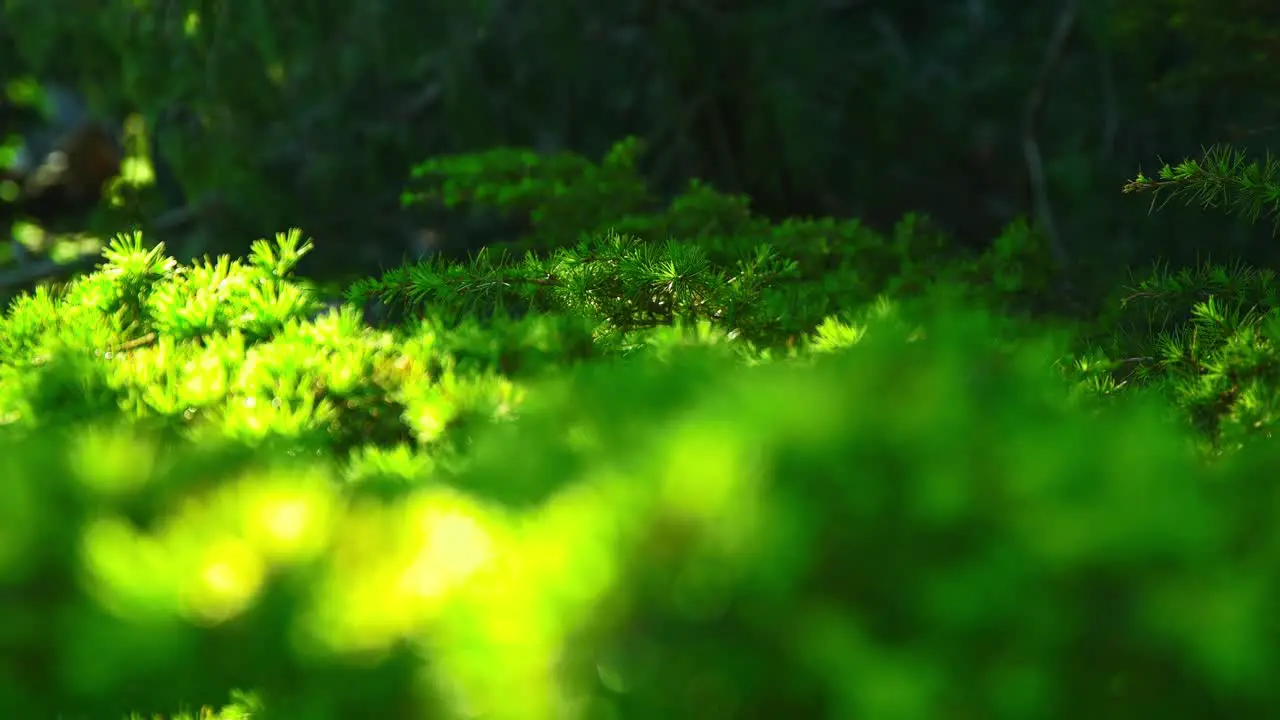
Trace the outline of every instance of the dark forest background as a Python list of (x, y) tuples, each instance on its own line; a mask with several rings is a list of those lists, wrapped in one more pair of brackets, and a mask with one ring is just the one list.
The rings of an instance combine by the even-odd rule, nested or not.
[(513, 230), (491, 219), (398, 205), (410, 166), (426, 157), (508, 146), (574, 150), (597, 158), (622, 136), (637, 135), (648, 142), (645, 170), (657, 188), (672, 194), (695, 176), (725, 191), (746, 193), (763, 214), (852, 216), (884, 229), (909, 210), (927, 213), (960, 242), (980, 248), (1017, 216), (1028, 216), (1050, 237), (1077, 286), (1102, 293), (1158, 257), (1176, 264), (1231, 257), (1271, 266), (1277, 258), (1271, 228), (1181, 207), (1149, 215), (1149, 199), (1120, 193), (1125, 180), (1223, 141), (1260, 154), (1280, 135), (1270, 124), (1280, 118), (1280, 4), (1267, 0), (1077, 0), (1036, 3), (1010, 0), (617, 0), (608, 4), (583, 0), (297, 0), (283, 4), (206, 0), (3, 0), (0, 73), (7, 80), (29, 76), (78, 88), (102, 116), (141, 118), (186, 201), (202, 209), (200, 233), (168, 244), (194, 252), (242, 252), (250, 239), (297, 225), (318, 241), (311, 274), (372, 272), (419, 252), (426, 237), (437, 251), (465, 252)]

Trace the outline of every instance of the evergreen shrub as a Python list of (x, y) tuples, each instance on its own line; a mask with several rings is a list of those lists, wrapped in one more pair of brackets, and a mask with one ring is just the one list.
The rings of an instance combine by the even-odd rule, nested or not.
[[(624, 143), (601, 165), (518, 154), (437, 159), (420, 170), (419, 199), (476, 200), (527, 213), (528, 233), (464, 263), (438, 258), (356, 284), (337, 304), (290, 273), (310, 246), (297, 231), (255, 243), (247, 257), (179, 264), (135, 235), (114, 240), (95, 274), (20, 298), (0, 320), (0, 603), (0, 707), (14, 717), (106, 718), (232, 703), (209, 718), (671, 718), (1265, 717), (1280, 711), (1275, 607), (1280, 589), (1275, 490), (1265, 480), (1280, 451), (1263, 433), (1212, 459), (1157, 382), (1136, 393), (1115, 379), (1126, 336), (1114, 332), (1081, 355), (1075, 327), (1048, 319), (1053, 299), (1036, 233), (1017, 222), (982, 256), (954, 249), (921, 218), (905, 218), (891, 238), (834, 220), (759, 221), (741, 200), (696, 185), (663, 208), (641, 202)], [(1270, 346), (1252, 317), (1210, 343), (1217, 361), (1198, 382), (1233, 381)], [(1164, 373), (1186, 396), (1193, 377), (1184, 367), (1151, 362), (1144, 379)], [(1243, 395), (1222, 417), (1253, 428), (1258, 395)], [(582, 182), (614, 216), (560, 199)], [(511, 171), (497, 182), (481, 170), (495, 156)], [(1082, 403), (1073, 386), (1111, 401)], [(1233, 282), (1211, 271), (1195, 282)]]
[[(880, 320), (858, 345), (805, 362), (749, 366), (703, 347), (672, 352), (666, 360), (587, 364), (533, 381), (518, 419), (478, 429), (464, 463), (435, 467), (407, 448), (359, 451), (347, 459), (158, 440), (137, 429), (69, 423), (5, 441), (6, 596), (3, 705), (30, 717), (213, 702), (229, 687), (253, 688), (263, 707), (255, 717), (630, 717), (1099, 717), (1193, 713), (1197, 716), (1265, 716), (1280, 707), (1271, 679), (1280, 668), (1271, 616), (1277, 589), (1274, 491), (1258, 474), (1278, 460), (1274, 446), (1204, 465), (1160, 406), (1135, 400), (1090, 416), (1074, 408), (1048, 370), (1060, 347), (1054, 342), (993, 349), (986, 315), (952, 314), (924, 335)], [(398, 492), (361, 493), (361, 483), (400, 475)]]

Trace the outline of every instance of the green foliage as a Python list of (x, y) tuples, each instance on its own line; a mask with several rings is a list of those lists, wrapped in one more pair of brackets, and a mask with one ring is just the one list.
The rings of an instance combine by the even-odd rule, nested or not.
[(716, 717), (938, 717), (1267, 716), (1280, 708), (1272, 680), (1280, 668), (1270, 616), (1275, 603), (1274, 505), (1257, 473), (1278, 460), (1274, 443), (1206, 468), (1158, 407), (1134, 402), (1092, 416), (1073, 409), (1047, 369), (1056, 345), (1032, 340), (995, 348), (990, 315), (944, 311), (926, 332), (874, 318), (859, 346), (799, 364), (774, 363), (752, 368), (702, 348), (675, 352), (664, 362), (591, 363), (538, 380), (515, 422), (478, 428), (465, 466), (428, 470), (430, 482), (387, 454), (380, 462), (416, 478), (408, 491), (378, 499), (351, 492), (328, 458), (257, 451), (231, 460), (210, 447), (158, 442), (144, 433), (68, 424), (1, 440), (6, 469), (0, 513), (9, 538), (0, 568), (10, 593), (0, 664), (22, 684), (0, 685), (0, 704), (25, 718), (76, 714), (213, 702), (230, 687), (254, 687), (262, 707), (252, 718), (437, 717), (553, 718), (574, 717)]
[[(956, 243), (924, 216), (906, 215), (887, 235), (850, 220), (760, 217), (747, 198), (696, 181), (665, 201), (640, 177), (641, 143), (624, 140), (597, 165), (576, 154), (509, 149), (436, 158), (419, 166), (404, 201), (507, 214), (521, 231), (461, 263), (441, 257), (356, 283), (336, 308), (292, 273), (313, 247), (296, 231), (254, 243), (249, 256), (180, 263), (136, 234), (115, 239), (97, 273), (19, 298), (0, 321), (0, 449), (6, 482), (0, 484), (0, 581), (14, 590), (0, 626), (0, 706), (30, 717), (213, 705), (243, 687), (221, 718), (496, 717), (904, 717), (1268, 716), (1280, 709), (1271, 681), (1280, 669), (1269, 613), (1276, 601), (1270, 489), (1256, 478), (1280, 459), (1271, 431), (1280, 416), (1280, 327), (1273, 273), (1241, 264), (1157, 272), (1136, 284), (1098, 324), (1086, 350), (1043, 331), (1060, 302), (1044, 235), (1019, 219), (979, 253)], [(1135, 180), (1131, 189), (1167, 189), (1253, 215), (1274, 213), (1273, 170), (1225, 153)], [(1067, 387), (1049, 369), (1068, 352)]]
[(664, 208), (654, 206), (635, 167), (640, 145), (630, 138), (617, 144), (598, 166), (568, 152), (548, 156), (512, 149), (433, 159), (414, 168), (415, 181), (403, 199), (407, 203), (438, 202), (446, 206), (498, 210), (529, 230), (490, 251), (482, 251), (466, 267), (441, 261), (402, 268), (352, 285), (347, 298), (358, 305), (375, 299), (392, 307), (396, 316), (430, 313), (454, 318), (477, 313), (569, 313), (595, 322), (596, 334), (618, 350), (633, 347), (629, 332), (671, 324), (713, 321), (731, 334), (763, 348), (776, 348), (810, 332), (831, 315), (857, 310), (885, 295), (901, 301), (953, 292), (1023, 315), (1055, 306), (1051, 256), (1042, 237), (1021, 220), (1014, 222), (981, 256), (956, 245), (925, 218), (909, 214), (887, 238), (854, 220), (788, 219), (775, 223), (752, 212), (747, 197), (723, 194), (696, 180)]
[(1124, 389), (1140, 388), (1163, 395), (1183, 411), (1183, 418), (1202, 432), (1213, 452), (1237, 451), (1249, 438), (1270, 437), (1280, 417), (1280, 357), (1276, 349), (1280, 302), (1273, 272), (1240, 266), (1205, 266), (1173, 272), (1161, 269), (1137, 284), (1122, 301), (1122, 310), (1108, 339), (1073, 360), (1073, 373), (1093, 394), (1108, 395)]
[[(1081, 345), (1042, 332), (1063, 305), (1043, 229), (1021, 220), (1024, 106), (1058, 6), (987, 2), (665, 4), (328, 2), (266, 8), (176, 0), (162, 3), (4, 0), (0, 66), (87, 85), (97, 108), (148, 118), (193, 196), (222, 195), (226, 224), (255, 230), (304, 220), (345, 268), (424, 221), (459, 256), (489, 240), (468, 235), (468, 223), (494, 209), (514, 222), (511, 236), (460, 263), (441, 257), (356, 283), (336, 308), (293, 272), (314, 250), (297, 232), (255, 243), (249, 255), (182, 262), (130, 235), (112, 242), (97, 273), (21, 297), (0, 320), (0, 706), (15, 717), (99, 717), (224, 704), (222, 719), (410, 718), (1005, 717), (1267, 717), (1279, 712), (1273, 489), (1280, 367), (1274, 274), (1242, 263), (1156, 271), (1123, 292)], [(1154, 76), (1148, 44), (1107, 45), (1108, 29), (1159, 5), (1088, 4), (1082, 33), (1061, 58), (1053, 111), (1037, 135), (1066, 246), (1095, 261), (1108, 283), (1129, 221), (1098, 201), (1095, 181), (1147, 146), (1201, 127), (1138, 90)], [(1275, 165), (1216, 150), (1128, 186), (1278, 222)], [(1168, 19), (1230, 63), (1234, 44), (1265, 66), (1268, 44), (1240, 11), (1268, 12), (1251, 0), (1226, 3), (1220, 27), (1190, 22), (1223, 4), (1178, 0)], [(392, 206), (405, 158), (419, 158), (402, 216)], [(1201, 241), (1152, 231), (1171, 255)], [(800, 207), (869, 219), (784, 217)], [(463, 214), (464, 223), (436, 225), (438, 206)], [(930, 202), (945, 223), (902, 211)], [(1067, 387), (1049, 369), (1066, 356)]]
[[(994, 467), (1014, 459), (970, 456), (990, 443), (961, 443), (949, 422), (970, 428), (978, 407), (994, 423), (978, 435), (1022, 431), (1037, 454), (1076, 452), (1055, 430), (1012, 418), (1067, 412), (1061, 385), (1046, 373), (1045, 347), (1024, 341), (1026, 325), (991, 316), (954, 316), (947, 304), (965, 300), (1007, 308), (1046, 289), (1044, 248), (1021, 222), (978, 258), (958, 249), (923, 218), (906, 217), (889, 237), (833, 220), (763, 221), (740, 199), (698, 184), (663, 208), (637, 208), (621, 220), (634, 235), (607, 231), (565, 194), (597, 169), (566, 157), (552, 176), (526, 155), (519, 171), (487, 180), (483, 156), (450, 186), (459, 196), (529, 211), (533, 232), (574, 233), (571, 246), (548, 234), (518, 261), (496, 250), (458, 265), (440, 259), (352, 287), (349, 305), (325, 311), (313, 289), (290, 275), (311, 246), (297, 231), (255, 243), (249, 257), (178, 263), (134, 234), (112, 242), (97, 273), (17, 300), (1, 322), (3, 442), (23, 443), (10, 476), (19, 545), (4, 570), (24, 589), (53, 583), (61, 611), (48, 615), (48, 597), (19, 616), (38, 618), (40, 645), (14, 645), (14, 654), (79, 679), (27, 683), (2, 702), (39, 713), (210, 702), (235, 686), (259, 690), (270, 717), (457, 715), (459, 702), (516, 718), (551, 717), (558, 685), (627, 716), (687, 715), (702, 703), (670, 691), (686, 659), (727, 641), (717, 623), (704, 627), (651, 580), (660, 567), (692, 574), (739, 568), (702, 590), (756, 596), (751, 577), (791, 577), (730, 623), (740, 670), (714, 680), (726, 703), (788, 714), (850, 711), (829, 679), (863, 666), (871, 688), (892, 659), (825, 656), (807, 632), (791, 651), (759, 653), (775, 645), (771, 603), (795, 603), (801, 628), (861, 620), (816, 609), (867, 583), (899, 584), (897, 574), (824, 589), (791, 560), (770, 568), (770, 555), (718, 555), (713, 516), (748, 523), (763, 540), (776, 530), (859, 526), (858, 509), (884, 492), (872, 483), (861, 500), (842, 487), (848, 466), (927, 478), (934, 472), (890, 451), (944, 438), (927, 456), (949, 468)], [(793, 497), (790, 481), (750, 488), (739, 450), (751, 446), (777, 455), (776, 479), (808, 477), (808, 490)], [(643, 186), (622, 161), (591, 183), (591, 198), (643, 198)], [(681, 629), (687, 640), (638, 655), (619, 650), (656, 623)], [(366, 326), (353, 306), (374, 298), (415, 316), (380, 330)], [(642, 691), (615, 698), (581, 662), (610, 656), (609, 687), (624, 680)], [(980, 711), (991, 700), (962, 693), (977, 680), (939, 676), (939, 686)], [(936, 699), (927, 694), (873, 700), (931, 717)], [(870, 527), (830, 546), (838, 555), (885, 543)], [(434, 685), (423, 687), (408, 641), (432, 658)], [(803, 535), (777, 538), (789, 558), (809, 555)], [(568, 658), (558, 678), (534, 679), (551, 655)], [(1166, 436), (1168, 463), (1186, 466), (1178, 442)], [(1000, 391), (1006, 372), (1040, 383)], [(141, 695), (128, 690), (140, 676), (164, 688)], [(675, 676), (626, 665), (648, 657)], [(1101, 455), (1079, 469), (1080, 477), (1100, 477)], [(770, 690), (749, 678), (761, 673), (784, 679)], [(954, 653), (967, 653), (966, 631), (956, 630)], [(730, 484), (707, 496), (708, 476)]]
[(552, 245), (573, 238), (585, 228), (596, 229), (638, 212), (651, 202), (648, 189), (637, 171), (636, 162), (644, 147), (637, 138), (630, 138), (616, 144), (598, 166), (572, 152), (540, 154), (528, 149), (498, 148), (475, 154), (441, 157), (421, 163), (413, 168), (411, 188), (402, 195), (402, 203), (408, 205), (437, 200), (450, 209), (465, 204), (494, 207), (509, 213), (522, 213), (537, 230), (533, 240)]
[[(1206, 533), (1233, 525), (1235, 508), (1212, 520), (1217, 502), (1242, 503), (1246, 476), (1227, 487), (1210, 485), (1157, 411), (1127, 409), (1092, 420), (1063, 411), (1060, 393), (1044, 375), (1046, 356), (1031, 344), (1007, 354), (990, 352), (984, 327), (953, 316), (924, 342), (901, 344), (905, 335), (879, 333), (856, 351), (802, 373), (782, 367), (742, 374), (736, 391), (707, 387), (706, 372), (635, 365), (632, 393), (623, 391), (612, 372), (581, 372), (525, 418), (475, 450), (490, 463), (476, 470), (497, 493), (516, 467), (556, 488), (576, 476), (598, 487), (577, 493), (615, 546), (632, 548), (618, 560), (620, 580), (575, 658), (594, 699), (622, 717), (693, 717), (713, 703), (729, 718), (748, 708), (764, 717), (1075, 717), (1154, 712), (1165, 703), (1199, 714), (1225, 710), (1191, 688), (1213, 675), (1245, 693), (1263, 693), (1265, 675), (1243, 669), (1264, 646), (1201, 624), (1239, 671), (1209, 670), (1209, 656), (1169, 623), (1191, 627), (1208, 597), (1174, 599), (1191, 587), (1244, 599), (1253, 583), (1200, 554), (1214, 544)], [(620, 419), (613, 408), (645, 406), (644, 385), (703, 397), (705, 412)], [(1201, 558), (1216, 579), (1183, 586), (1191, 557)], [(524, 431), (535, 448), (554, 448), (543, 461), (510, 453)], [(600, 494), (615, 498), (618, 515), (601, 517)], [(584, 454), (615, 470), (598, 480)], [(1236, 607), (1262, 621), (1266, 607), (1250, 602)], [(956, 649), (961, 645), (985, 647), (978, 657)], [(655, 445), (637, 443), (649, 428)], [(603, 647), (607, 671), (596, 675)]]
[(1202, 160), (1187, 159), (1174, 166), (1166, 164), (1158, 172), (1158, 180), (1140, 174), (1124, 186), (1124, 193), (1154, 190), (1153, 207), (1161, 191), (1169, 190), (1171, 197), (1184, 197), (1189, 205), (1195, 203), (1207, 208), (1220, 208), (1225, 212), (1242, 215), (1250, 221), (1255, 221), (1261, 216), (1272, 219), (1274, 231), (1280, 233), (1280, 163), (1268, 156), (1261, 165), (1256, 161), (1249, 161), (1245, 152), (1228, 147), (1215, 147), (1207, 150)]
[(45, 288), (16, 301), (0, 323), (4, 359), (0, 366), (0, 405), (11, 433), (96, 418), (123, 418), (182, 434), (206, 434), (253, 444), (264, 442), (341, 449), (369, 443), (391, 446), (414, 438), (444, 441), (451, 423), (504, 404), (512, 391), (510, 383), (492, 373), (498, 358), (480, 356), (485, 367), (466, 366), (466, 377), (457, 377), (456, 365), (468, 362), (467, 348), (476, 344), (463, 330), (443, 342), (429, 327), (400, 347), (388, 334), (368, 332), (357, 311), (349, 307), (322, 313), (312, 289), (289, 278), (292, 268), (310, 248), (297, 232), (255, 244), (247, 261), (220, 258), (183, 267), (164, 255), (162, 245), (146, 250), (139, 236), (117, 239), (108, 250), (102, 268), (56, 292)]

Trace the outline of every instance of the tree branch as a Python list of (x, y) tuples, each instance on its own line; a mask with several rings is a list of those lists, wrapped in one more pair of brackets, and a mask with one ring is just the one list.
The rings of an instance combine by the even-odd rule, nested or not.
[(1068, 255), (1063, 244), (1054, 218), (1043, 167), (1043, 161), (1037, 137), (1039, 125), (1052, 77), (1060, 62), (1067, 42), (1075, 28), (1079, 7), (1079, 0), (1065, 0), (1049, 42), (1036, 83), (1033, 87), (1026, 103), (1022, 131), (1022, 146), (1033, 196), (1034, 214), (1049, 243), (1056, 261), (1063, 271), (1068, 267)]

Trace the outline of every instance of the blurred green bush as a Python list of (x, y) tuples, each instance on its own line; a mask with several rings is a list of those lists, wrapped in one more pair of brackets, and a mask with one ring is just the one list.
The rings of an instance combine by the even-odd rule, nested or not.
[[(0, 703), (19, 717), (119, 717), (111, 712), (221, 702), (230, 687), (254, 688), (263, 706), (255, 718), (440, 717), (815, 717), (1122, 717), (1172, 715), (1264, 717), (1280, 708), (1272, 608), (1277, 600), (1275, 509), (1270, 486), (1258, 480), (1280, 452), (1272, 442), (1207, 467), (1193, 456), (1186, 434), (1158, 407), (1138, 401), (1094, 414), (1072, 407), (1049, 372), (1057, 343), (993, 348), (990, 317), (952, 311), (921, 336), (907, 327), (875, 322), (858, 347), (809, 363), (750, 368), (695, 346), (658, 361), (587, 365), (534, 383), (516, 421), (477, 429), (463, 465), (428, 468), (410, 452), (360, 451), (349, 462), (166, 442), (101, 424), (61, 423), (3, 443), (4, 598)], [(358, 492), (377, 466), (408, 484), (392, 497)]]

